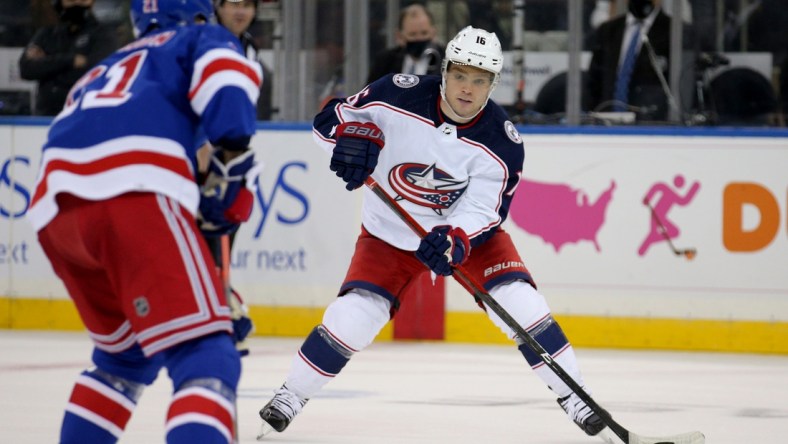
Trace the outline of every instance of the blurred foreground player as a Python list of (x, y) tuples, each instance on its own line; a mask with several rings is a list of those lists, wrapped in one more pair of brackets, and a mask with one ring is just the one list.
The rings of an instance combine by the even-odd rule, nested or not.
[[(261, 70), (242, 55), (237, 39), (221, 26), (203, 24), (213, 16), (211, 0), (132, 0), (131, 12), (137, 38), (87, 72), (72, 88), (63, 111), (54, 119), (42, 152), (42, 161), (29, 216), (43, 248), (58, 276), (62, 279), (94, 343), (93, 366), (79, 375), (65, 410), (60, 443), (115, 443), (120, 437), (145, 387), (153, 382), (164, 366), (175, 388), (166, 419), (166, 443), (226, 443), (234, 441), (235, 396), (241, 369), (239, 354), (232, 344), (230, 315), (210, 255), (194, 220), (201, 196), (195, 178), (194, 136), (200, 124), (213, 144), (220, 148), (225, 163), (246, 155), (255, 126), (255, 110)], [(237, 212), (234, 196), (224, 195), (227, 213)]]
[[(521, 137), (500, 106), (488, 100), (499, 80), (503, 57), (497, 35), (467, 26), (448, 44), (441, 77), (397, 74), (380, 78), (352, 97), (332, 101), (315, 117), (313, 133), (318, 144), (332, 153), (330, 169), (345, 181), (347, 190), (359, 189), (370, 174), (429, 233), (421, 240), (370, 190), (365, 188), (361, 234), (338, 298), (327, 307), (321, 324), (311, 332), (295, 356), (284, 384), (260, 412), (263, 423), (258, 439), (273, 430), (284, 431), (308, 400), (345, 367), (351, 356), (367, 347), (404, 302), (403, 289), (425, 272), (449, 276), (459, 263), (523, 326), (582, 387), (583, 381), (572, 347), (558, 325), (508, 235), (501, 227), (522, 173), (524, 153)], [(523, 343), (518, 348), (540, 378), (552, 389), (565, 412), (587, 435), (596, 435), (605, 427), (600, 418)], [(493, 311), (486, 311), (492, 322), (515, 341), (517, 335)]]

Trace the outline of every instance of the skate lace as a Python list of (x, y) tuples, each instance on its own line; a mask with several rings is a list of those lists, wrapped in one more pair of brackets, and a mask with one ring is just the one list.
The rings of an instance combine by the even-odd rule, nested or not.
[(561, 401), (561, 405), (571, 419), (578, 424), (584, 424), (588, 417), (592, 415), (593, 411), (573, 392), (569, 397)]
[(297, 395), (286, 388), (283, 387), (276, 390), (274, 397), (271, 402), (271, 406), (286, 416), (291, 421), (295, 416), (301, 412), (306, 402), (301, 400)]

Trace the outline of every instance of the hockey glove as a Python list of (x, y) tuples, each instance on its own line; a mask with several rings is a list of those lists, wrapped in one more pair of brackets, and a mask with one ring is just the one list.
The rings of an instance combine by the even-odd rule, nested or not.
[(453, 272), (452, 266), (461, 265), (468, 257), (471, 249), (469, 239), (466, 233), (460, 228), (453, 228), (447, 225), (435, 226), (421, 241), (419, 246), (414, 255), (435, 273), (439, 275), (450, 276)]
[(359, 188), (374, 170), (377, 164), (379, 154), (385, 143), (385, 139), (381, 130), (374, 123), (345, 122), (337, 126), (337, 137), (330, 164), (330, 169), (346, 183), (346, 189), (350, 191)]
[(254, 152), (249, 150), (231, 160), (225, 164), (222, 160), (223, 152), (218, 149), (212, 156), (206, 180), (202, 188), (199, 209), (200, 228), (204, 235), (208, 237), (231, 233), (237, 230), (241, 223), (249, 219), (254, 201), (254, 194), (257, 178), (263, 165), (254, 161)]

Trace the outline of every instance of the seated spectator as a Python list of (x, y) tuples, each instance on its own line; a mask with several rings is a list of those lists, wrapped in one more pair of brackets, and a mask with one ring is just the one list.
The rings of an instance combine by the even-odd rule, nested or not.
[(403, 9), (400, 14), (397, 34), (398, 46), (385, 50), (376, 56), (368, 76), (367, 84), (387, 74), (396, 73), (404, 73), (420, 75), (440, 75), (444, 47), (435, 40), (437, 33), (432, 16), (428, 10), (421, 4), (413, 4)]
[(73, 84), (90, 68), (117, 49), (116, 34), (114, 30), (99, 23), (92, 13), (93, 0), (56, 0), (52, 3), (60, 19), (57, 24), (39, 29), (28, 44), (19, 61), (20, 74), (23, 79), (39, 81), (34, 115), (54, 116), (59, 113)]

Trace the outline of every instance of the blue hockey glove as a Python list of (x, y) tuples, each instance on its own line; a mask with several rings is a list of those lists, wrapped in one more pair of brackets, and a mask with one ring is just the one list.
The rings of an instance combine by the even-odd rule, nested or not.
[(257, 178), (263, 165), (254, 161), (254, 152), (249, 150), (231, 160), (225, 164), (222, 160), (223, 153), (218, 149), (212, 156), (206, 180), (202, 187), (199, 209), (200, 230), (208, 237), (230, 233), (236, 231), (241, 223), (249, 219), (254, 201), (254, 194)]
[(231, 313), (233, 332), (233, 339), (237, 349), (242, 357), (249, 354), (249, 348), (245, 341), (247, 337), (251, 334), (254, 329), (254, 325), (248, 315), (248, 310), (240, 296), (234, 289), (230, 289), (230, 293), (228, 299), (228, 303)]
[(452, 266), (461, 265), (468, 257), (471, 249), (469, 239), (466, 233), (460, 228), (453, 228), (447, 225), (435, 226), (421, 241), (419, 246), (414, 255), (435, 273), (441, 275), (448, 276), (453, 273)]
[(250, 318), (246, 316), (241, 316), (239, 319), (232, 319), (234, 340), (237, 344), (243, 342), (246, 338), (252, 331), (254, 327)]
[(345, 122), (339, 125), (336, 131), (337, 135), (336, 144), (331, 158), (330, 169), (346, 183), (346, 189), (350, 191), (359, 188), (374, 170), (377, 164), (379, 154), (385, 143), (385, 139), (381, 130), (374, 123)]

